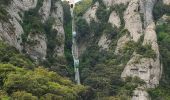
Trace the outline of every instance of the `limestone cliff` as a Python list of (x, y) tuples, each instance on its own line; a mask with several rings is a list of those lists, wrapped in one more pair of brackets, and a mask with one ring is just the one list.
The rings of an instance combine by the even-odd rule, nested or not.
[(15, 47), (19, 50), (21, 51), (25, 50), (27, 54), (28, 54), (34, 59), (45, 59), (47, 54), (47, 42), (49, 41), (47, 38), (47, 37), (44, 32), (32, 32), (30, 31), (26, 37), (26, 41), (32, 42), (30, 43), (24, 43), (22, 35), (23, 36), (25, 33), (24, 28), (23, 24), (24, 24), (23, 19), (26, 15), (24, 13), (34, 9), (35, 9), (39, 10), (36, 13), (40, 15), (39, 19), (40, 19), (42, 23), (46, 23), (47, 20), (52, 18), (54, 21), (52, 27), (53, 30), (55, 30), (55, 38), (62, 41), (60, 45), (58, 44), (55, 45), (55, 50), (54, 55), (56, 55), (63, 56), (64, 52), (64, 42), (65, 36), (63, 26), (63, 10), (61, 2), (62, 1), (52, 0), (10, 0), (11, 2), (7, 5), (9, 6), (5, 6), (5, 9), (10, 17), (9, 16), (8, 21), (3, 21), (3, 19), (0, 23), (0, 39), (6, 42)]
[[(136, 88), (133, 95), (132, 100), (149, 100), (150, 98), (147, 92), (145, 91), (149, 88), (154, 88), (158, 86), (159, 84), (159, 80), (161, 79), (162, 71), (162, 66), (160, 60), (160, 56), (159, 49), (157, 41), (157, 36), (155, 30), (155, 24), (152, 13), (153, 12), (153, 8), (157, 0), (102, 0), (103, 4), (104, 4), (106, 9), (114, 9), (109, 12), (108, 22), (111, 23), (112, 27), (116, 27), (119, 31), (122, 26), (125, 31), (121, 31), (125, 33), (124, 34), (119, 36), (118, 40), (116, 41), (117, 45), (114, 50), (116, 50), (113, 52), (117, 55), (123, 55), (121, 52), (127, 44), (128, 43), (132, 41), (136, 43), (141, 43), (137, 45), (146, 46), (151, 46), (151, 51), (153, 51), (155, 55), (154, 57), (149, 57), (141, 56), (144, 54), (138, 54), (138, 52), (134, 51), (129, 60), (125, 65), (124, 68), (123, 72), (121, 74), (122, 79), (126, 79), (126, 77), (138, 77), (143, 80), (145, 84), (140, 86), (140, 85)], [(109, 51), (109, 49), (112, 50), (111, 47), (111, 41), (116, 38), (110, 38), (112, 37), (107, 34), (107, 36), (104, 32), (97, 41), (98, 41), (98, 46), (103, 49)], [(94, 12), (98, 12), (93, 9), (93, 6), (97, 4), (97, 1), (92, 7), (92, 8), (87, 10), (87, 11), (83, 17), (84, 17), (89, 24), (89, 20), (93, 20), (94, 19), (99, 23), (100, 23), (100, 19), (99, 21), (96, 16), (98, 16), (97, 13), (94, 17)], [(121, 13), (118, 5), (122, 6), (123, 8), (122, 4), (126, 6), (125, 10)], [(164, 3), (168, 5), (169, 4), (169, 0), (163, 0)], [(89, 16), (86, 16), (87, 13)], [(99, 7), (101, 6), (100, 4)]]
[[(118, 98), (122, 98), (134, 100), (151, 100), (148, 90), (153, 89), (159, 86), (163, 71), (163, 65), (161, 61), (161, 54), (157, 39), (156, 26), (166, 23), (166, 21), (169, 17), (169, 15), (162, 14), (161, 16), (153, 16), (154, 8), (158, 1), (164, 4), (162, 5), (170, 5), (170, 0), (97, 0), (89, 1), (87, 0), (86, 3), (91, 5), (86, 5), (79, 9), (77, 8), (78, 13), (75, 12), (75, 21), (76, 37), (79, 51), (78, 52), (80, 60), (80, 74), (82, 83), (92, 88), (93, 93), (90, 93), (85, 100), (97, 100), (99, 97), (102, 100), (114, 100)], [(64, 66), (66, 63), (70, 62), (70, 66), (72, 66), (71, 46), (72, 46), (71, 40), (72, 36), (71, 31), (71, 20), (70, 12), (63, 8), (64, 3), (59, 0), (9, 0), (9, 2), (5, 3), (6, 0), (0, 0), (4, 1), (0, 6), (0, 40), (5, 42), (16, 48), (21, 52), (30, 56), (35, 62), (44, 63), (49, 67), (62, 73), (62, 75), (73, 75), (73, 70)], [(68, 5), (67, 10), (71, 7)], [(48, 64), (53, 62), (53, 65)], [(67, 19), (67, 23), (64, 19)], [(158, 20), (157, 24), (155, 20)]]

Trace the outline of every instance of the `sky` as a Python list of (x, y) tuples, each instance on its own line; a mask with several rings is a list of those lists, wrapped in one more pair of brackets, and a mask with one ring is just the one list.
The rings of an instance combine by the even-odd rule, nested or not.
[[(75, 2), (76, 3), (82, 0), (74, 0)], [(63, 1), (65, 0), (61, 0)]]
[(80, 0), (75, 0), (75, 2), (82, 1)]

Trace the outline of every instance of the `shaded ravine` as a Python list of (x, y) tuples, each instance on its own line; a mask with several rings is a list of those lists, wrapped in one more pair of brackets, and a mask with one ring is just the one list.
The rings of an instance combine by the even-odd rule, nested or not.
[(71, 10), (72, 22), (72, 54), (74, 62), (74, 68), (75, 76), (75, 80), (77, 84), (80, 84), (80, 80), (79, 69), (79, 62), (78, 53), (78, 49), (76, 41), (76, 37), (75, 24), (74, 18), (73, 11), (74, 8), (69, 9)]

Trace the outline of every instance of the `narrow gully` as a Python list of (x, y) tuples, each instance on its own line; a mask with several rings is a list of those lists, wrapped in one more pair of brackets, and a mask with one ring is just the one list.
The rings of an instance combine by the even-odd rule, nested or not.
[(73, 12), (74, 8), (74, 4), (70, 4), (71, 9), (70, 7), (72, 19), (72, 53), (74, 64), (75, 79), (75, 82), (78, 84), (80, 84), (80, 80), (79, 69), (79, 60), (78, 53), (78, 49), (76, 41), (76, 37), (77, 33), (76, 35), (75, 24), (75, 23), (74, 19), (75, 21), (74, 17), (74, 13)]

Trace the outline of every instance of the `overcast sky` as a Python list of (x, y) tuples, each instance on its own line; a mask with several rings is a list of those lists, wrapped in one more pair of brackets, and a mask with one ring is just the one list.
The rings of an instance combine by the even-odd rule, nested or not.
[(75, 2), (82, 1), (80, 0), (75, 0)]
[[(75, 3), (79, 1), (82, 1), (80, 0), (75, 0)], [(61, 0), (63, 1), (65, 0)]]

